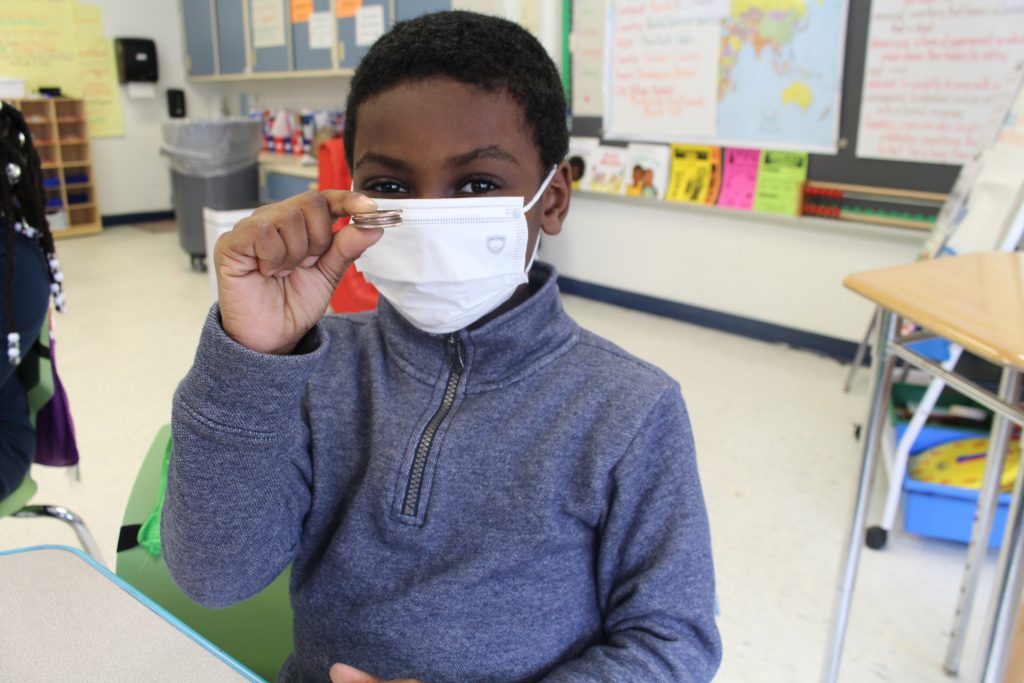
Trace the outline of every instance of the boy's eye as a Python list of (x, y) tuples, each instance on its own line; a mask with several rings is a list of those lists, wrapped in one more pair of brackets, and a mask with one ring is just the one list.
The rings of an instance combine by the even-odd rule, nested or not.
[(393, 194), (408, 193), (408, 189), (401, 184), (397, 182), (389, 180), (381, 180), (379, 181), (372, 181), (364, 184), (364, 190), (378, 194)]
[(498, 189), (498, 185), (490, 180), (484, 179), (474, 179), (467, 182), (459, 188), (458, 193), (475, 194), (490, 192)]

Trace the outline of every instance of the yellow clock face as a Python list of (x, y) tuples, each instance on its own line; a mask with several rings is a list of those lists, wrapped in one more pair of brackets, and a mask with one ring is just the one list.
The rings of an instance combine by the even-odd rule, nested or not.
[[(981, 437), (958, 440), (935, 446), (911, 458), (910, 475), (913, 479), (925, 482), (971, 489), (980, 489), (983, 481), (989, 439)], [(1000, 491), (1005, 492), (1012, 491), (1019, 467), (1021, 451), (1019, 439), (1011, 442), (1000, 482)]]

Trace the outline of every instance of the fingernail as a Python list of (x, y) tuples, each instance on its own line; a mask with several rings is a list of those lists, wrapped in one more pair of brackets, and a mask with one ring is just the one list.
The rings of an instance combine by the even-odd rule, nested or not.
[(315, 256), (310, 256), (303, 260), (301, 264), (302, 267), (309, 267), (313, 265), (318, 261), (319, 257), (314, 255)]

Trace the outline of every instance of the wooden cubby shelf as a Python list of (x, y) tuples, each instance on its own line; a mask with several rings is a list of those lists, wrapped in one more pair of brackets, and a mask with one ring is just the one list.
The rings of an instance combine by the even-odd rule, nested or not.
[(89, 142), (86, 129), (84, 104), (82, 100), (67, 98), (31, 98), (12, 101), (14, 105), (21, 111), (30, 127), (43, 172), (43, 184), (47, 201), (47, 215), (54, 237), (59, 238), (100, 233), (102, 227), (96, 195)]

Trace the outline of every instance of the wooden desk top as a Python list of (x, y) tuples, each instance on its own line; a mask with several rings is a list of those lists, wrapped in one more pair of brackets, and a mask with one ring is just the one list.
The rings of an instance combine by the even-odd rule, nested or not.
[(996, 364), (1024, 370), (1024, 253), (983, 252), (943, 258), (852, 274), (845, 278), (843, 285), (888, 309)]
[(0, 681), (199, 681), (214, 683), (236, 683), (260, 680), (221, 653), (214, 651), (185, 626), (169, 620), (151, 604), (144, 603), (109, 575), (69, 548), (42, 547), (0, 554), (0, 604), (4, 621), (0, 633)]

